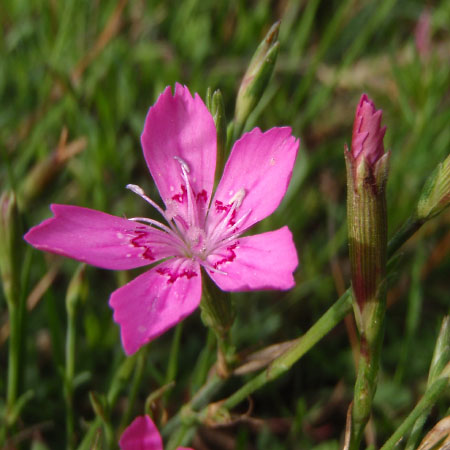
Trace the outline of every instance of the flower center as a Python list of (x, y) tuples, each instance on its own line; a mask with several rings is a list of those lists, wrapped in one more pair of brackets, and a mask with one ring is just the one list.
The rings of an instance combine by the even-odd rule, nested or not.
[(207, 262), (207, 257), (218, 248), (231, 244), (240, 234), (239, 228), (251, 212), (250, 210), (237, 219), (238, 211), (241, 206), (246, 194), (245, 189), (238, 189), (231, 199), (226, 203), (217, 199), (208, 212), (209, 199), (206, 191), (195, 192), (189, 177), (190, 171), (188, 164), (179, 157), (174, 157), (181, 167), (181, 175), (183, 182), (180, 186), (180, 190), (170, 198), (165, 200), (166, 207), (165, 211), (145, 194), (139, 186), (128, 184), (127, 188), (143, 198), (161, 214), (167, 222), (168, 226), (154, 220), (140, 217), (131, 218), (130, 220), (146, 222), (151, 226), (156, 227), (169, 234), (176, 254), (190, 259), (194, 259), (208, 270), (217, 271), (219, 270)]

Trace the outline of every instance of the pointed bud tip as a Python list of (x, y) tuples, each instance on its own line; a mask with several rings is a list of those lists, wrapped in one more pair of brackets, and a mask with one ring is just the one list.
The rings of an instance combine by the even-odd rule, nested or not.
[(268, 33), (267, 34), (265, 39), (267, 44), (269, 45), (278, 38), (279, 31), (281, 23), (281, 21), (279, 20), (272, 25)]
[(355, 159), (361, 156), (367, 160), (370, 166), (374, 166), (377, 161), (383, 156), (384, 150), (383, 139), (386, 131), (386, 127), (381, 127), (382, 113), (381, 109), (377, 110), (373, 101), (363, 92), (356, 110), (353, 130), (351, 152)]

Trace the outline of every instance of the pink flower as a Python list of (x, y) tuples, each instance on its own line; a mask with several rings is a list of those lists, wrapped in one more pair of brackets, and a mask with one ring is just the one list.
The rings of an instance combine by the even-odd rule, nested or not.
[(381, 128), (382, 110), (376, 110), (374, 103), (370, 100), (366, 94), (362, 94), (360, 101), (357, 107), (353, 128), (351, 151), (353, 158), (358, 162), (361, 158), (365, 158), (369, 166), (373, 166), (384, 154), (384, 150), (383, 139), (386, 131), (386, 127)]
[[(163, 445), (161, 437), (155, 425), (148, 415), (143, 416), (139, 416), (126, 428), (121, 437), (119, 443), (121, 450), (163, 450)], [(194, 450), (190, 448), (178, 447), (177, 450)]]
[(415, 28), (414, 34), (415, 36), (415, 43), (417, 51), (422, 59), (424, 60), (430, 55), (431, 51), (431, 14), (429, 10), (425, 9), (421, 14)]
[(216, 156), (216, 130), (213, 118), (198, 95), (193, 98), (187, 88), (177, 84), (174, 96), (168, 86), (148, 113), (141, 140), (146, 161), (166, 208), (160, 207), (136, 185), (126, 186), (156, 208), (168, 225), (150, 219), (142, 218), (124, 219), (86, 208), (64, 205), (51, 205), (54, 216), (33, 228), (25, 235), (25, 239), (36, 248), (69, 257), (108, 269), (124, 270), (161, 262), (111, 294), (110, 304), (114, 311), (114, 320), (120, 325), (122, 342), (126, 353), (131, 354), (196, 310), (201, 298), (201, 266), (223, 291), (240, 291), (262, 289), (288, 289), (294, 286), (293, 272), (299, 263), (291, 233), (287, 227), (253, 236), (240, 237), (246, 230), (269, 215), (277, 208), (287, 189), (299, 144), (287, 127), (272, 129), (264, 133), (257, 128), (243, 136), (233, 147), (221, 180), (212, 198)]

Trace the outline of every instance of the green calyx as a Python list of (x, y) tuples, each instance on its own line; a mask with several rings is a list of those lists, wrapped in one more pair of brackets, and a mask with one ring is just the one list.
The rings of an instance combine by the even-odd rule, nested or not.
[(420, 198), (417, 207), (417, 215), (420, 220), (428, 220), (438, 215), (439, 214), (450, 205), (450, 155), (448, 155), (446, 159), (436, 167), (436, 168), (427, 180), (422, 190)]

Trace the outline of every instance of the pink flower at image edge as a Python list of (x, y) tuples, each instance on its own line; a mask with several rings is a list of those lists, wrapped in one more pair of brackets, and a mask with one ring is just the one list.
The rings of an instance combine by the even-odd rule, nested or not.
[(187, 88), (177, 84), (174, 96), (168, 86), (147, 114), (141, 140), (145, 160), (165, 206), (161, 208), (136, 185), (126, 186), (140, 196), (159, 212), (166, 224), (147, 218), (125, 219), (87, 208), (65, 205), (50, 205), (54, 216), (31, 229), (23, 238), (38, 249), (62, 255), (106, 269), (125, 270), (161, 262), (127, 284), (113, 292), (109, 302), (114, 311), (114, 320), (120, 325), (122, 342), (126, 353), (130, 355), (193, 312), (198, 307), (201, 297), (201, 267), (223, 291), (239, 291), (269, 289), (287, 290), (294, 286), (293, 272), (299, 264), (291, 233), (287, 227), (253, 236), (240, 236), (249, 228), (272, 213), (278, 206), (288, 187), (299, 144), (288, 127), (273, 128), (263, 133), (257, 128), (245, 134), (234, 145), (213, 198), (213, 187), (216, 164), (216, 129), (212, 116), (198, 95), (192, 96)]
[[(121, 450), (163, 450), (163, 443), (159, 432), (155, 425), (148, 415), (137, 417), (124, 431), (120, 439), (119, 443)], [(177, 450), (194, 450), (190, 448), (178, 447)]]

